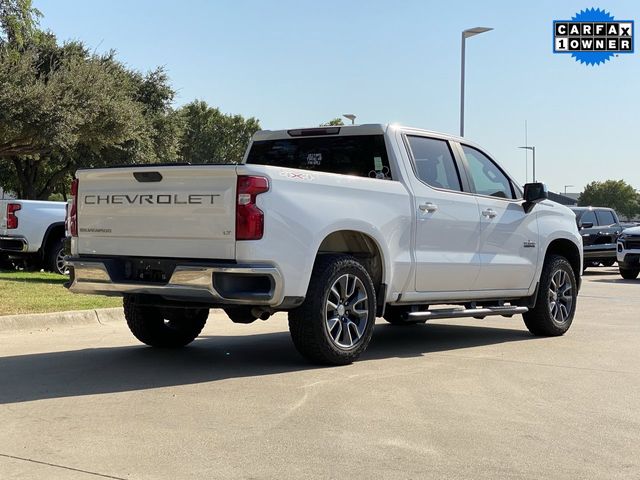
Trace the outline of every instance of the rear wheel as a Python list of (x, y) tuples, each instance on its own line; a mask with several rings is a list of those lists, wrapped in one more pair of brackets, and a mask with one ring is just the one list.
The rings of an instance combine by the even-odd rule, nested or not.
[(165, 308), (139, 304), (135, 297), (127, 296), (123, 301), (125, 317), (128, 325), (134, 336), (143, 343), (156, 347), (182, 347), (192, 342), (201, 333), (209, 314), (209, 308)]
[(568, 261), (563, 256), (551, 255), (546, 259), (541, 276), (535, 308), (523, 314), (525, 324), (531, 333), (537, 336), (557, 336), (562, 335), (569, 329), (575, 313), (577, 297), (577, 284), (574, 273)]
[(289, 326), (293, 342), (299, 352), (310, 361), (323, 364), (338, 365), (348, 364), (356, 360), (367, 347), (371, 338), (375, 321), (376, 303), (375, 291), (372, 280), (364, 267), (353, 257), (346, 255), (321, 255), (316, 260), (305, 300), (301, 306), (289, 312)]
[(46, 254), (45, 267), (52, 272), (67, 275), (68, 273), (68, 269), (64, 263), (65, 252), (64, 251), (64, 237), (52, 242)]
[(620, 268), (619, 271), (620, 271), (620, 275), (625, 279), (630, 279), (632, 280), (637, 278), (640, 273), (640, 269), (626, 269)]

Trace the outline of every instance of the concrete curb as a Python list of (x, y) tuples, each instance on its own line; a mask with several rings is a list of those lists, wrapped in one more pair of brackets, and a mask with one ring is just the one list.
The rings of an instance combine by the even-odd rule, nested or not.
[(112, 308), (47, 313), (31, 314), (0, 316), (0, 332), (28, 330), (40, 330), (55, 327), (88, 325), (93, 324), (101, 324), (111, 322), (120, 322), (124, 321), (124, 315), (122, 307)]

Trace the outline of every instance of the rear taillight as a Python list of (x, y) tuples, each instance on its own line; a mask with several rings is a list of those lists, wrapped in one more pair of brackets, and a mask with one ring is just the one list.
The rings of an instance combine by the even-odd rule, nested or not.
[(17, 229), (19, 224), (19, 220), (15, 213), (21, 209), (21, 204), (13, 203), (7, 203), (7, 229)]
[(269, 183), (267, 178), (258, 176), (239, 176), (237, 180), (236, 230), (236, 240), (257, 240), (262, 238), (264, 229), (264, 213), (256, 205), (256, 196), (269, 190)]
[(68, 232), (73, 238), (78, 236), (77, 205), (78, 186), (79, 182), (78, 179), (73, 179), (71, 186), (71, 196), (70, 205), (67, 205), (67, 226)]

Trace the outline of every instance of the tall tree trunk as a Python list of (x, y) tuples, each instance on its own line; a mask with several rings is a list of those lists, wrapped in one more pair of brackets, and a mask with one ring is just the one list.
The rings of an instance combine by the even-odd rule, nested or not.
[(38, 176), (39, 166), (39, 162), (31, 159), (21, 159), (15, 156), (12, 160), (16, 170), (18, 185), (19, 186), (17, 194), (20, 199), (31, 200), (38, 200), (38, 195), (36, 189), (36, 181)]

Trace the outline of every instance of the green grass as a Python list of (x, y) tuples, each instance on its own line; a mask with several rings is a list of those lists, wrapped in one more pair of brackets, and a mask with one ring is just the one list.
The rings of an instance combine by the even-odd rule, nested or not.
[(78, 310), (113, 307), (121, 306), (123, 301), (119, 298), (76, 294), (71, 293), (62, 285), (67, 281), (68, 277), (52, 273), (15, 271), (0, 271), (0, 315), (53, 312), (59, 311)]

